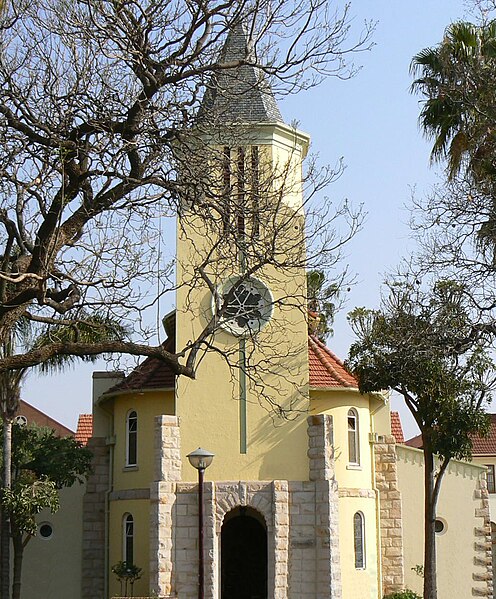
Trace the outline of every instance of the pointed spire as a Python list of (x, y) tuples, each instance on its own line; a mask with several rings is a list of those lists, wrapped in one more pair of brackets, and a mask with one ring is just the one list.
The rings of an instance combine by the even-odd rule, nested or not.
[[(200, 115), (207, 114), (218, 122), (227, 124), (253, 122), (284, 122), (270, 87), (262, 70), (254, 65), (242, 65), (238, 67), (218, 71), (212, 78), (207, 88), (202, 104)], [(221, 53), (220, 62), (226, 64), (237, 61), (243, 61), (250, 58), (251, 50), (251, 43), (242, 25), (238, 23), (229, 33)]]

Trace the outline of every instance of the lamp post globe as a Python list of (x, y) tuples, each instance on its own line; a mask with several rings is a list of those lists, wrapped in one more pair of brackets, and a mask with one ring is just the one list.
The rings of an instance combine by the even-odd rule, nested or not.
[(211, 464), (214, 454), (199, 447), (198, 449), (188, 454), (187, 456), (190, 463), (194, 468), (198, 470), (198, 553), (198, 599), (204, 599), (204, 558), (203, 554), (204, 538), (203, 511), (203, 486), (205, 469)]

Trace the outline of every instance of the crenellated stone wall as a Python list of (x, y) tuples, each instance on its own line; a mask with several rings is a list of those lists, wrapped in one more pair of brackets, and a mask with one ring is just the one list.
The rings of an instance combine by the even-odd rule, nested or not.
[(472, 595), (475, 597), (485, 597), (489, 599), (493, 599), (493, 576), (492, 553), (491, 526), (491, 522), (489, 502), (489, 497), (486, 480), (486, 474), (485, 472), (480, 475), (474, 495), (476, 500), (478, 499), (480, 503), (475, 509), (475, 518), (480, 521), (480, 525), (474, 528), (475, 541), (474, 539), (474, 565), (477, 569), (472, 575), (473, 581), (477, 583), (472, 589)]

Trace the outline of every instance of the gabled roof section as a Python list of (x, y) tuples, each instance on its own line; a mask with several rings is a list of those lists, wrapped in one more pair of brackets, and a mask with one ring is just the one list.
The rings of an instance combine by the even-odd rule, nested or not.
[(354, 376), (347, 371), (342, 361), (322, 342), (314, 335), (309, 335), (308, 339), (309, 357), (309, 383), (311, 388), (341, 388), (358, 389), (358, 383)]
[(92, 435), (93, 429), (93, 418), (92, 414), (80, 414), (78, 419), (77, 430), (75, 436), (76, 441), (79, 441), (82, 445), (86, 446), (88, 442)]
[[(148, 390), (174, 388), (175, 384), (175, 374), (170, 366), (158, 358), (148, 357), (129, 374), (128, 376), (105, 392), (102, 397), (119, 393)], [(166, 351), (175, 351), (175, 332), (173, 337), (168, 338), (163, 345)]]
[[(488, 416), (490, 420), (490, 427), (488, 437), (482, 437), (478, 435), (472, 435), (472, 456), (492, 456), (496, 457), (496, 414), (490, 413)], [(423, 447), (422, 442), (422, 435), (418, 435), (405, 442), (409, 446), (421, 449)]]
[(17, 416), (24, 416), (29, 424), (33, 423), (39, 426), (46, 427), (54, 430), (55, 434), (61, 437), (74, 436), (74, 431), (63, 425), (46, 414), (37, 408), (21, 399)]
[(400, 415), (397, 411), (392, 411), (390, 415), (391, 421), (391, 432), (395, 439), (396, 443), (400, 443), (402, 444), (405, 442), (404, 437)]
[(242, 24), (238, 24), (229, 32), (224, 46), (220, 54), (219, 63), (228, 65), (233, 63), (233, 67), (220, 70), (215, 73), (207, 86), (200, 111), (199, 120), (206, 115), (218, 124), (222, 124), (274, 122), (284, 122), (270, 87), (263, 71), (257, 66), (248, 36)]

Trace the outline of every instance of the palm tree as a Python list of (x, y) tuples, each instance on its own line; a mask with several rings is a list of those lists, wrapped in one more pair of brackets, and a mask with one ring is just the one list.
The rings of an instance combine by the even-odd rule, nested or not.
[(326, 276), (324, 272), (320, 270), (311, 270), (307, 272), (307, 306), (310, 313), (310, 331), (324, 343), (329, 334), (333, 333), (332, 326), (336, 309), (335, 301), (338, 299), (339, 290), (337, 284), (330, 284), (326, 285)]
[(446, 29), (444, 39), (437, 47), (423, 49), (412, 59), (411, 72), (416, 78), (412, 86), (413, 91), (418, 91), (426, 97), (419, 119), (422, 128), (427, 137), (434, 140), (431, 156), (432, 161), (447, 160), (448, 179), (452, 179), (459, 174), (463, 174), (480, 184), (496, 176), (496, 114), (494, 105), (496, 62), (496, 20), (480, 25), (464, 22), (453, 23)]
[[(78, 341), (93, 343), (114, 340), (122, 340), (128, 332), (119, 324), (106, 317), (83, 315), (77, 324), (65, 325), (63, 321), (42, 330), (34, 330), (31, 322), (26, 319), (21, 319), (17, 327), (12, 331), (8, 341), (0, 345), (0, 355), (5, 356), (12, 355), (18, 351), (28, 351), (56, 341), (64, 343)], [(12, 485), (12, 425), (19, 408), (22, 384), (30, 369), (25, 368), (0, 372), (0, 416), (3, 428), (3, 472), (2, 489), (10, 489)], [(9, 599), (10, 593), (10, 525), (7, 510), (3, 509), (0, 501), (1, 526), (0, 533), (0, 568), (1, 576), (0, 599)], [(38, 369), (41, 373), (57, 372), (72, 365), (78, 360), (90, 362), (96, 360), (97, 356), (57, 356), (51, 360), (40, 365)]]

